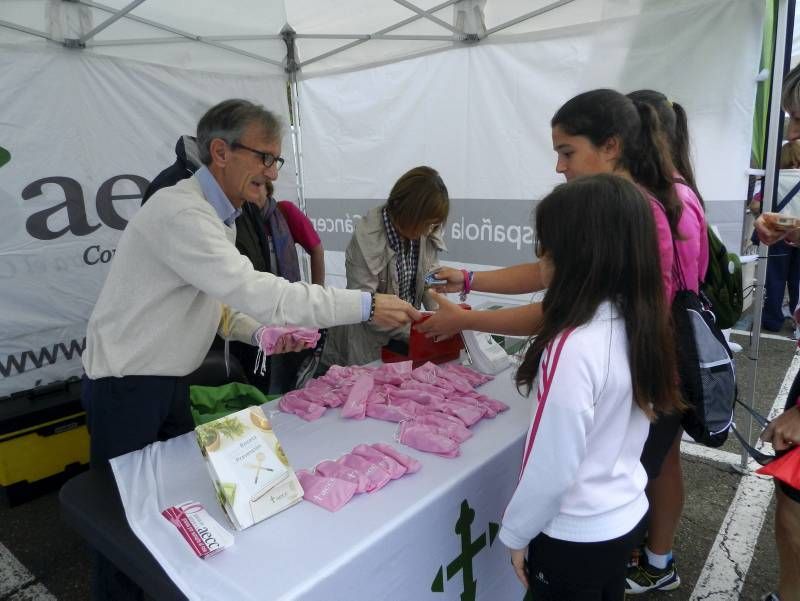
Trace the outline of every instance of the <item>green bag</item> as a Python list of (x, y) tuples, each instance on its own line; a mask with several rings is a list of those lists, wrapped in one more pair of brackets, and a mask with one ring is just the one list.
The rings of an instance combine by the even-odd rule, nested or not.
[(700, 288), (701, 293), (707, 298), (711, 305), (711, 309), (716, 318), (716, 324), (721, 329), (731, 328), (736, 324), (742, 313), (744, 300), (741, 262), (738, 255), (729, 252), (711, 228), (707, 226), (709, 257), (708, 270)]
[(257, 387), (237, 382), (233, 382), (225, 385), (213, 387), (191, 385), (190, 390), (190, 399), (192, 416), (196, 425), (201, 425), (253, 405), (261, 405), (280, 396), (278, 395), (264, 395)]

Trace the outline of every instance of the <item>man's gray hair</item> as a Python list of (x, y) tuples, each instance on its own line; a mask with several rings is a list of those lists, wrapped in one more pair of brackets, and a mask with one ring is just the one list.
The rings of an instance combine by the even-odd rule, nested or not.
[(282, 136), (283, 125), (281, 119), (275, 114), (261, 106), (242, 99), (230, 99), (222, 102), (209, 109), (198, 123), (196, 135), (200, 161), (205, 165), (211, 165), (210, 145), (213, 139), (219, 138), (230, 144), (239, 141), (246, 128), (252, 124), (259, 124), (270, 140), (280, 140)]
[(796, 65), (784, 78), (781, 100), (782, 107), (789, 112), (800, 112), (800, 65)]

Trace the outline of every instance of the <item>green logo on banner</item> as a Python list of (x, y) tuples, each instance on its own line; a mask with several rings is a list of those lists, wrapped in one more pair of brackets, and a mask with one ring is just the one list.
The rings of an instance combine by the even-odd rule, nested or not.
[[(454, 529), (455, 533), (461, 537), (461, 553), (445, 567), (441, 565), (434, 579), (431, 588), (431, 592), (444, 592), (445, 581), (444, 576), (446, 571), (447, 582), (451, 579), (461, 571), (463, 586), (463, 592), (460, 596), (461, 601), (475, 601), (477, 592), (477, 582), (474, 578), (472, 560), (487, 545), (487, 537), (485, 532), (479, 535), (476, 539), (472, 541), (471, 526), (475, 517), (475, 512), (469, 505), (466, 499), (461, 503), (459, 516)], [(490, 522), (488, 529), (488, 543), (491, 548), (500, 527), (497, 523)]]
[(0, 167), (1, 167), (10, 161), (11, 157), (10, 152), (6, 149), (4, 147), (0, 146)]

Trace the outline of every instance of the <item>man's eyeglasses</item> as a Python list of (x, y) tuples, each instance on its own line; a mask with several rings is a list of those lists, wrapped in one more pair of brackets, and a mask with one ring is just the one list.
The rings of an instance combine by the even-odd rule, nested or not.
[(280, 170), (284, 164), (285, 160), (283, 157), (275, 156), (270, 153), (260, 151), (249, 147), (238, 142), (234, 142), (229, 145), (233, 148), (240, 148), (252, 152), (260, 157), (265, 167), (269, 168), (276, 164), (276, 170)]

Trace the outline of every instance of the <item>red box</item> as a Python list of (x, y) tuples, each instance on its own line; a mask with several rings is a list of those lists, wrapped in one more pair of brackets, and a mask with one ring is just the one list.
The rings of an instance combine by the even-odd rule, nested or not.
[[(456, 335), (448, 339), (436, 342), (431, 338), (426, 338), (425, 334), (419, 331), (416, 326), (429, 318), (431, 314), (424, 314), (421, 320), (411, 326), (408, 344), (409, 351), (407, 355), (395, 351), (385, 346), (381, 348), (381, 358), (384, 363), (389, 363), (412, 360), (415, 367), (427, 362), (442, 363), (458, 359), (460, 352), (464, 347), (463, 341), (460, 335)], [(460, 305), (466, 309), (470, 309), (469, 305)]]

